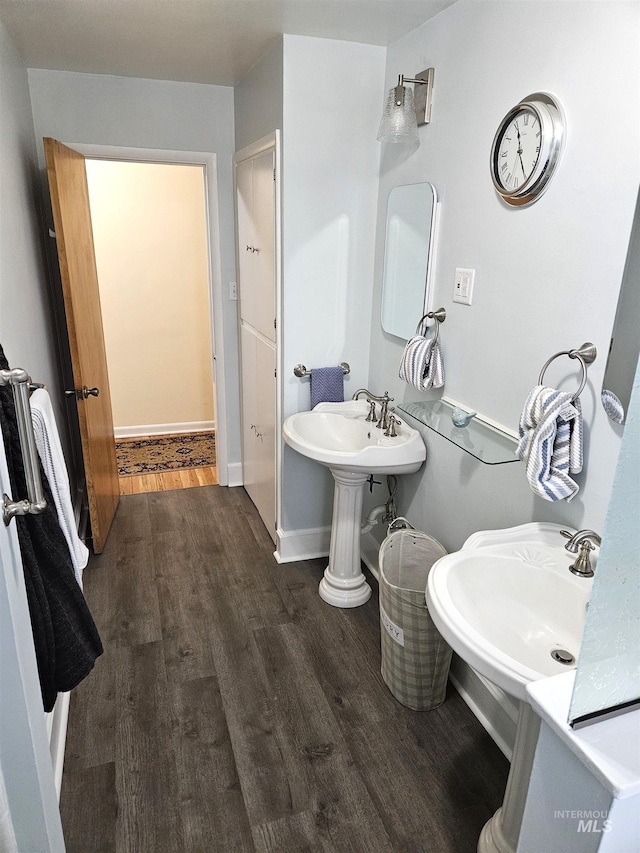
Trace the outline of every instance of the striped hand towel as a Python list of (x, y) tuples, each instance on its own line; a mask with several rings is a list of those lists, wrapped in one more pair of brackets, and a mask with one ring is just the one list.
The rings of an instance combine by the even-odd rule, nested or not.
[(399, 373), (400, 378), (420, 390), (427, 390), (432, 387), (436, 388), (444, 386), (444, 369), (440, 342), (434, 338), (426, 339), (421, 335), (415, 335), (406, 344), (402, 357)]
[(516, 453), (526, 464), (526, 474), (530, 485), (535, 494), (548, 501), (571, 500), (577, 493), (580, 487), (568, 474), (581, 472), (583, 463), (583, 429), (580, 399), (573, 401), (570, 393), (538, 385), (529, 394), (524, 406), (519, 425), (520, 440)]

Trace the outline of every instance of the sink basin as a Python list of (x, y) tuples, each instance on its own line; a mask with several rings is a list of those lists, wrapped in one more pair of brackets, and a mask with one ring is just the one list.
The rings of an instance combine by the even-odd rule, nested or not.
[(287, 418), (283, 427), (284, 440), (298, 452), (332, 469), (371, 474), (395, 474), (412, 473), (418, 470), (426, 457), (425, 445), (420, 434), (403, 420), (396, 425), (397, 437), (384, 437), (383, 430), (376, 428), (375, 423), (365, 421), (369, 408), (366, 400), (333, 403), (320, 403), (311, 411), (300, 412)]
[[(568, 570), (576, 558), (564, 549), (565, 540), (560, 534), (561, 526), (547, 523), (531, 523), (504, 530), (480, 532), (472, 535), (458, 552), (443, 557), (433, 567), (428, 578), (427, 597), (430, 613), (437, 628), (454, 650), (478, 672), (519, 700), (525, 700), (525, 687), (530, 682), (575, 668), (582, 636), (592, 580), (577, 577)], [(568, 663), (559, 662), (552, 654), (557, 651)]]

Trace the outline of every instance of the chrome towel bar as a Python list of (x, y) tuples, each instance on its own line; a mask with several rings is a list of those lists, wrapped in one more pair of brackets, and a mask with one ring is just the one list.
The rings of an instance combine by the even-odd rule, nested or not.
[(541, 371), (538, 381), (538, 385), (542, 385), (545, 372), (549, 365), (557, 358), (561, 356), (566, 355), (573, 359), (578, 359), (581, 365), (582, 371), (581, 382), (577, 391), (572, 398), (572, 402), (576, 400), (580, 395), (585, 387), (587, 376), (587, 364), (591, 364), (596, 358), (597, 354), (597, 350), (594, 344), (586, 341), (580, 348), (564, 351), (557, 352), (546, 361)]
[(26, 371), (20, 368), (9, 370), (0, 370), (0, 386), (11, 385), (14, 399), (21, 451), (22, 451), (27, 491), (27, 499), (13, 501), (7, 494), (3, 494), (3, 505), (2, 512), (4, 522), (7, 526), (15, 515), (37, 514), (42, 513), (46, 506), (40, 473), (40, 463), (34, 436), (29, 399), (30, 390), (35, 387), (43, 387), (32, 383)]
[[(293, 368), (293, 372), (296, 377), (301, 378), (305, 376), (310, 376), (311, 372), (302, 364), (298, 364)], [(350, 368), (349, 363), (343, 362), (338, 365), (342, 368), (344, 376), (350, 373)]]

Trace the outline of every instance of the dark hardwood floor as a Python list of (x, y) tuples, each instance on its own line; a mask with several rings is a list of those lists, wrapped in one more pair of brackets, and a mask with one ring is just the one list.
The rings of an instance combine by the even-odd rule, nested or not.
[(61, 804), (68, 853), (227, 853), (279, 851), (473, 853), (483, 824), (501, 803), (508, 770), (507, 761), (453, 689), (442, 706), (431, 712), (413, 712), (396, 703), (381, 679), (377, 587), (368, 605), (346, 611), (329, 607), (316, 593), (326, 560), (277, 565), (272, 557), (273, 545), (244, 490), (210, 486), (186, 490), (123, 496), (104, 554), (92, 558), (84, 576), (86, 595), (106, 648), (94, 671), (72, 694)]

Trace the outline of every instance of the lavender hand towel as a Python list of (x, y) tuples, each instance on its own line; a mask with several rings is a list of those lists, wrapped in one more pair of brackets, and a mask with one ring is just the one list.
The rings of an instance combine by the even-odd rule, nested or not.
[(319, 402), (344, 402), (344, 375), (342, 367), (331, 367), (311, 369), (311, 381), (310, 388), (311, 406), (312, 410)]

